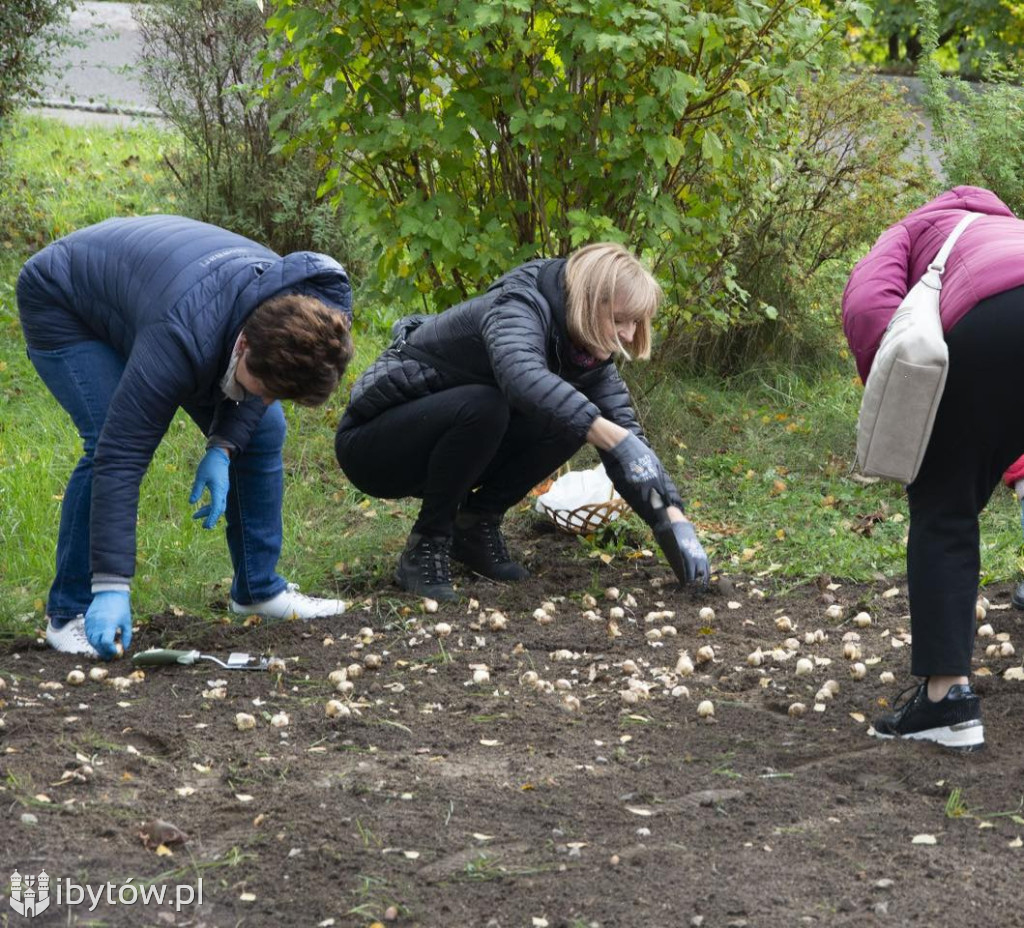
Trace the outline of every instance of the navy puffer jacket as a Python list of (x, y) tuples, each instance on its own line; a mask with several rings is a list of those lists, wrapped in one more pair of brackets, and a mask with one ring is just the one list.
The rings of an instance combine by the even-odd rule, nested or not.
[(36, 350), (55, 350), (90, 339), (110, 345), (125, 361), (125, 370), (111, 402), (95, 453), (92, 498), (93, 512), (102, 516), (91, 520), (91, 566), (94, 574), (130, 577), (134, 574), (135, 531), (140, 483), (154, 453), (180, 405), (213, 408), (211, 432), (243, 450), (265, 411), (259, 398), (235, 404), (219, 388), (237, 338), (247, 317), (268, 298), (287, 293), (307, 293), (351, 317), (351, 291), (345, 270), (330, 257), (304, 251), (282, 257), (260, 244), (212, 225), (177, 216), (150, 216), (109, 220), (78, 231), (49, 245), (26, 262), (17, 281), (17, 302), (27, 345)]
[[(592, 367), (574, 364), (566, 323), (565, 292), (565, 259), (544, 259), (526, 263), (500, 278), (486, 292), (436, 315), (426, 317), (407, 335), (407, 347), (393, 343), (355, 382), (339, 432), (355, 427), (394, 406), (465, 383), (496, 385), (515, 411), (541, 421), (548, 427), (563, 429), (584, 442), (591, 425), (600, 414), (647, 441), (635, 415), (628, 390), (611, 358)], [(668, 487), (670, 502), (683, 506), (674, 486)]]

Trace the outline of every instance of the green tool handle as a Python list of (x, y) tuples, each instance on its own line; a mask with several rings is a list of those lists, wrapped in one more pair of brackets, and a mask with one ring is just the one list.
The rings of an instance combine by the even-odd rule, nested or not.
[(134, 654), (132, 660), (136, 666), (157, 666), (178, 664), (187, 665), (194, 664), (199, 655), (199, 651), (190, 651), (166, 649), (151, 649)]

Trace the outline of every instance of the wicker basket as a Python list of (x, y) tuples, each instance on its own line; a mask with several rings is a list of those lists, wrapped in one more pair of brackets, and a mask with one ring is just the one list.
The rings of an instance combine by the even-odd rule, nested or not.
[(540, 506), (548, 518), (560, 529), (570, 534), (583, 535), (594, 533), (613, 521), (630, 508), (621, 497), (616, 496), (610, 500), (594, 503), (586, 504), (571, 510), (561, 509), (553, 509), (541, 502)]

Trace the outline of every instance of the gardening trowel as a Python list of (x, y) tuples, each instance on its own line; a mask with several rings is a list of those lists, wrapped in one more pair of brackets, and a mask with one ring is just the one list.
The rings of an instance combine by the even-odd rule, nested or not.
[(135, 654), (132, 659), (135, 666), (192, 665), (199, 660), (210, 661), (227, 670), (268, 670), (268, 658), (254, 657), (245, 652), (232, 652), (225, 662), (211, 655), (204, 654), (197, 650), (150, 649)]

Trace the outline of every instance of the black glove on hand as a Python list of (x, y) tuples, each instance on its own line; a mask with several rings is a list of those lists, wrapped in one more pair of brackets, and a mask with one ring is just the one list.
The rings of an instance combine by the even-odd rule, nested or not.
[(650, 495), (653, 508), (660, 514), (652, 525), (656, 538), (676, 576), (681, 584), (693, 583), (705, 588), (709, 585), (711, 571), (708, 557), (697, 537), (693, 523), (686, 521), (673, 522), (669, 519), (665, 505), (657, 490), (653, 490)]
[(651, 505), (650, 490), (657, 490), (663, 500), (666, 496), (665, 476), (661, 463), (652, 450), (634, 434), (630, 433), (614, 447), (600, 453), (606, 472), (617, 490), (626, 502), (645, 522), (653, 527), (657, 513)]
[(698, 540), (692, 522), (671, 522), (666, 508), (672, 504), (681, 507), (675, 488), (654, 452), (631, 432), (613, 448), (601, 453), (605, 468), (615, 487), (626, 502), (653, 530), (656, 538), (680, 583), (697, 583), (706, 587), (710, 580), (710, 565), (706, 554)]

